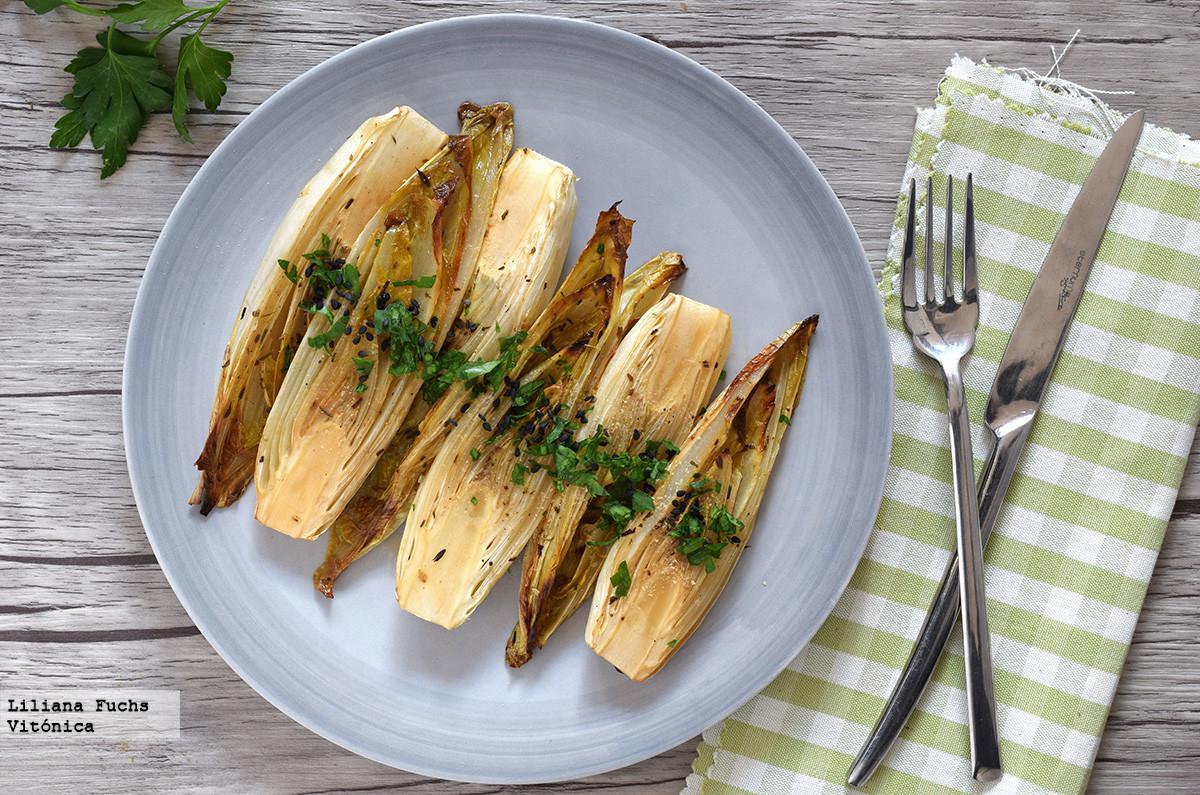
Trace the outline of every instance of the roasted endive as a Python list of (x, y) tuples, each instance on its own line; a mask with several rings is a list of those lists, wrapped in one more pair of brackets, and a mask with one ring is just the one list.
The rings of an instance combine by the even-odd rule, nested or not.
[(201, 478), (190, 500), (204, 514), (232, 503), (243, 493), (253, 475), (257, 450), (268, 412), (277, 393), (285, 369), (310, 319), (297, 309), (313, 300), (314, 285), (305, 255), (324, 249), (344, 252), (391, 193), (446, 142), (448, 136), (409, 107), (403, 107), (365, 121), (301, 191), (277, 228), (239, 309), (221, 367), (219, 383), (203, 448), (196, 462)]
[(512, 147), (511, 107), (497, 104), (482, 108), (465, 104), (460, 111), (463, 131), (418, 169), (383, 205), (359, 235), (349, 255), (321, 261), (310, 279), (319, 277), (324, 288), (306, 308), (313, 318), (288, 370), (264, 428), (255, 475), (258, 499), (256, 516), (260, 522), (292, 537), (314, 539), (342, 512), (402, 424), (419, 392), (444, 374), (438, 356), (472, 278), (503, 165)]
[(657, 672), (695, 631), (723, 589), (752, 531), (766, 485), (803, 384), (809, 344), (817, 323), (816, 316), (794, 326), (753, 358), (705, 412), (679, 449), (654, 497), (654, 509), (636, 522), (633, 533), (618, 539), (607, 552), (594, 593), (586, 633), (588, 645), (627, 676), (640, 682)]
[(466, 620), (521, 551), (540, 520), (553, 511), (560, 490), (589, 474), (566, 470), (574, 436), (583, 415), (582, 398), (598, 356), (617, 327), (617, 310), (632, 223), (613, 208), (601, 214), (596, 230), (559, 292), (522, 339), (523, 351), (500, 392), (479, 394), (457, 417), (416, 492), (401, 542), (397, 565), (396, 594), (400, 607), (428, 621), (453, 629)]
[(589, 597), (608, 546), (618, 539), (637, 515), (654, 507), (652, 495), (674, 449), (684, 440), (716, 384), (730, 341), (730, 318), (722, 311), (678, 295), (668, 295), (650, 308), (621, 341), (598, 383), (588, 424), (577, 433), (578, 442), (602, 430), (606, 444), (596, 457), (597, 475), (604, 492), (595, 496), (583, 488), (569, 488), (561, 495), (552, 514), (540, 523), (525, 553), (518, 602), (518, 620), (505, 652), (508, 665), (519, 666)]
[[(560, 278), (576, 210), (575, 177), (568, 168), (525, 148), (514, 152), (503, 171), (474, 276), (458, 319), (452, 325), (446, 344), (449, 355), (466, 364), (461, 370), (498, 385), (516, 360), (519, 333), (527, 328), (551, 301)], [(348, 566), (386, 538), (403, 522), (420, 477), (480, 382), (454, 380), (431, 406), (425, 395), (418, 399), (400, 432), (393, 438), (368, 478), (330, 528), (326, 558), (314, 574), (314, 586), (330, 598), (335, 580)]]

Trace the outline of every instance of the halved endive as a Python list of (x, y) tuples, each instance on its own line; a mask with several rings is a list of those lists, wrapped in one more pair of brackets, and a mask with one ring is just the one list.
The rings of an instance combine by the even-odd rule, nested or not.
[[(550, 303), (561, 275), (577, 205), (573, 173), (564, 166), (525, 148), (514, 152), (503, 171), (474, 276), (458, 319), (453, 324), (445, 346), (464, 360), (480, 363), (472, 372), (492, 367), (483, 377), (501, 383), (504, 361), (515, 364), (517, 338)], [(334, 581), (348, 566), (389, 536), (404, 519), (419, 480), (464, 404), (472, 399), (472, 383), (456, 380), (430, 405), (427, 394), (416, 402), (400, 432), (395, 435), (368, 478), (330, 528), (326, 558), (314, 574), (314, 587), (332, 598)]]
[(225, 354), (207, 436), (196, 463), (201, 479), (190, 500), (203, 514), (232, 503), (244, 492), (252, 477), (263, 426), (283, 376), (284, 367), (310, 320), (304, 313), (296, 314), (297, 307), (312, 300), (313, 286), (304, 255), (322, 249), (322, 234), (331, 241), (324, 248), (343, 253), (390, 194), (445, 143), (448, 136), (409, 107), (402, 107), (364, 122), (304, 187), (276, 230), (240, 307)]
[(463, 407), (419, 485), (406, 523), (398, 558), (395, 594), (402, 609), (452, 630), (468, 618), (522, 550), (536, 527), (552, 511), (565, 483), (535, 453), (562, 447), (564, 463), (583, 414), (582, 399), (598, 356), (617, 327), (617, 310), (632, 223), (613, 208), (601, 214), (596, 230), (549, 307), (539, 316), (523, 341), (523, 351), (500, 393), (485, 392)]
[(654, 497), (655, 508), (635, 523), (634, 532), (615, 541), (606, 555), (592, 600), (585, 640), (595, 651), (633, 680), (642, 681), (657, 672), (695, 631), (723, 589), (750, 535), (778, 450), (803, 386), (809, 343), (818, 321), (814, 316), (793, 327), (754, 357), (709, 407), (680, 447)]
[(258, 499), (256, 516), (261, 523), (295, 538), (314, 539), (339, 515), (367, 476), (405, 419), (443, 345), (473, 274), (503, 166), (512, 147), (512, 107), (499, 103), (484, 108), (466, 104), (460, 110), (463, 131), (418, 169), (384, 204), (359, 235), (345, 262), (330, 262), (325, 278), (328, 288), (310, 308), (313, 318), (290, 366), (264, 428), (255, 475)]
[(666, 469), (666, 460), (689, 432), (717, 382), (730, 341), (730, 317), (720, 310), (672, 293), (651, 307), (624, 337), (600, 379), (588, 424), (577, 433), (579, 441), (602, 427), (607, 442), (599, 459), (598, 479), (605, 492), (595, 496), (583, 488), (567, 489), (546, 521), (539, 524), (525, 554), (518, 600), (518, 620), (505, 652), (508, 665), (519, 666), (592, 594), (595, 579), (608, 548), (636, 515), (653, 507), (652, 493)]

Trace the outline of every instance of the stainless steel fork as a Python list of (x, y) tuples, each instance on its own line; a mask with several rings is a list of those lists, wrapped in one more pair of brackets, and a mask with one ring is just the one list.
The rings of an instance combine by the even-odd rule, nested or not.
[(978, 780), (993, 780), (1001, 774), (983, 572), (983, 553), (970, 432), (960, 367), (962, 359), (974, 345), (979, 312), (975, 248), (972, 177), (968, 175), (966, 185), (964, 248), (961, 300), (955, 296), (953, 252), (953, 178), (948, 179), (945, 209), (946, 226), (941, 304), (936, 299), (933, 260), (933, 180), (930, 176), (927, 189), (924, 271), (924, 301), (918, 303), (914, 249), (916, 204), (916, 180), (910, 183), (902, 267), (902, 291), (903, 317), (917, 350), (939, 363), (944, 377), (952, 463), (955, 483), (954, 494), (962, 608), (968, 718), (973, 776)]

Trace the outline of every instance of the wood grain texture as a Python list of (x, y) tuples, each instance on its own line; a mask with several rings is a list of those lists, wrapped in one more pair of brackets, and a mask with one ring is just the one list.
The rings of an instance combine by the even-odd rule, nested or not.
[[(98, 181), (99, 155), (89, 150), (57, 153), (45, 144), (70, 80), (61, 68), (96, 29), (91, 21), (56, 12), (40, 19), (12, 0), (0, 10), (0, 213), (7, 238), (0, 290), (11, 313), (0, 329), (0, 576), (0, 685), (118, 685), (182, 689), (183, 739), (162, 746), (84, 745), (5, 740), (0, 757), (0, 790), (17, 792), (236, 791), (311, 793), (400, 789), (425, 793), (518, 792), (503, 788), (433, 781), (368, 762), (311, 734), (279, 713), (240, 680), (197, 633), (166, 583), (142, 533), (126, 475), (120, 424), (121, 364), (129, 316), (144, 264), (169, 210), (206, 156), (245, 115), (289, 80), (344, 48), (410, 23), (470, 13), (518, 10), (576, 16), (624, 28), (673, 47), (718, 72), (764, 106), (800, 142), (841, 197), (876, 268), (882, 260), (916, 105), (930, 102), (939, 73), (955, 52), (999, 63), (1042, 67), (1077, 27), (1085, 31), (1065, 66), (1066, 76), (1097, 88), (1137, 91), (1121, 105), (1146, 107), (1154, 122), (1200, 134), (1200, 0), (1061, 2), (969, 2), (962, 0), (775, 2), (459, 2), (455, 0), (234, 2), (210, 30), (211, 39), (237, 55), (231, 89), (219, 112), (194, 115), (192, 146), (176, 138), (165, 115), (155, 119), (134, 145), (128, 166), (104, 184)], [(1194, 641), (1200, 609), (1200, 457), (1200, 445), (1193, 453), (1092, 778), (1091, 792), (1193, 792), (1200, 777), (1200, 654)], [(692, 760), (694, 742), (652, 760), (593, 779), (519, 791), (653, 793), (677, 792)]]

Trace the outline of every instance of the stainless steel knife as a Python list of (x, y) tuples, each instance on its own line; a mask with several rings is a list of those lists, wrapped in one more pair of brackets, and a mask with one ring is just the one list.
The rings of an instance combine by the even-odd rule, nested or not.
[[(996, 439), (980, 479), (978, 499), (984, 543), (989, 537), (1078, 304), (1142, 130), (1145, 112), (1139, 111), (1128, 117), (1105, 147), (1063, 221), (1020, 312), (997, 373), (987, 404), (986, 423)], [(939, 657), (960, 617), (957, 556), (951, 558), (913, 651), (875, 727), (849, 772), (848, 783), (859, 787), (867, 781), (885, 757), (932, 678)]]

